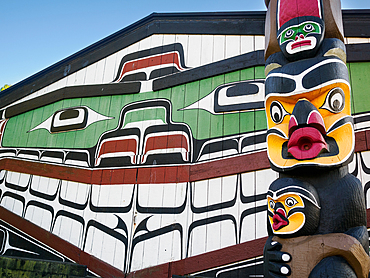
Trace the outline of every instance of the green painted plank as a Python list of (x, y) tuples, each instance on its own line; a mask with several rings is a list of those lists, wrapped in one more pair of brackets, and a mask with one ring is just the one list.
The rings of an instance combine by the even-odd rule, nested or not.
[(254, 68), (255, 70), (255, 79), (265, 79), (265, 75), (264, 70), (265, 70), (264, 66), (259, 66)]
[[(184, 107), (189, 105), (193, 103), (199, 99), (199, 81), (198, 81), (186, 84), (185, 93), (185, 98)], [(184, 122), (186, 122), (189, 126), (191, 130), (194, 137), (197, 138), (198, 115), (197, 110), (193, 109), (189, 110), (184, 110)]]
[[(223, 114), (218, 114), (220, 115), (211, 115), (211, 119), (210, 138), (212, 138), (222, 136), (223, 130)], [(212, 86), (214, 90), (217, 86), (218, 86), (225, 83), (225, 79), (224, 75), (220, 75), (212, 78)]]
[(370, 63), (351, 63), (350, 67), (352, 86), (352, 92), (353, 100), (354, 104), (352, 113), (357, 113), (368, 112), (370, 109), (369, 105), (370, 101), (370, 94), (368, 93), (370, 86)]
[(241, 80), (253, 80), (255, 75), (255, 71), (254, 68), (246, 68), (248, 69), (244, 69), (240, 71), (240, 76)]
[[(210, 136), (211, 117), (211, 113), (207, 111), (201, 109), (199, 110), (198, 111), (198, 119), (199, 117), (198, 125), (197, 138), (200, 139), (209, 138)], [(207, 78), (209, 79), (201, 80), (200, 83), (200, 88), (199, 99), (200, 99), (209, 94), (213, 89), (212, 82), (212, 78)]]

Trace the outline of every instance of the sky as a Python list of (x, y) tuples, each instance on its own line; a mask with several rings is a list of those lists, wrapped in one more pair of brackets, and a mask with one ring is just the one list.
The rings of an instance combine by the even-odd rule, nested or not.
[[(257, 11), (266, 10), (263, 0), (188, 0), (184, 1), (172, 0), (159, 0), (155, 1), (143, 0), (129, 1), (123, 0), (33, 0), (1, 0), (0, 30), (0, 88), (7, 84), (12, 85), (69, 56), (90, 45), (143, 18), (154, 12), (211, 12), (234, 11)], [(342, 0), (342, 9), (370, 9), (370, 0)]]

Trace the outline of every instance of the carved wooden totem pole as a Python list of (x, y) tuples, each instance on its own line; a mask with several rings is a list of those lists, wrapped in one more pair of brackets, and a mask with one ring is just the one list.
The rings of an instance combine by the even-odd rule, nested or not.
[(266, 64), (265, 103), (268, 126), (267, 139), (269, 159), (272, 169), (279, 172), (279, 178), (271, 184), (267, 193), (268, 209), (267, 223), (269, 236), (264, 248), (264, 277), (368, 277), (370, 268), (368, 236), (366, 226), (366, 210), (363, 191), (360, 181), (348, 172), (348, 164), (353, 158), (355, 140), (353, 122), (351, 114), (349, 74), (346, 65), (346, 52), (344, 44), (340, 0), (265, 0), (268, 9), (266, 21), (266, 45), (265, 54)]

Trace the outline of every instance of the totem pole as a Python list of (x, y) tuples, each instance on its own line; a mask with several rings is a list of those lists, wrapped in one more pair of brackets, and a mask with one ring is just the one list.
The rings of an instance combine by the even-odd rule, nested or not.
[(366, 225), (366, 210), (363, 191), (360, 181), (348, 172), (348, 163), (353, 159), (355, 139), (353, 121), (351, 114), (349, 74), (346, 65), (346, 53), (343, 34), (340, 0), (264, 0), (268, 9), (266, 19), (266, 42), (265, 57), (266, 61), (265, 104), (268, 127), (267, 136), (268, 156), (272, 169), (279, 172), (279, 178), (271, 184), (267, 193), (268, 208), (267, 223), (269, 236), (264, 249), (264, 277), (368, 277), (370, 268), (369, 243)]

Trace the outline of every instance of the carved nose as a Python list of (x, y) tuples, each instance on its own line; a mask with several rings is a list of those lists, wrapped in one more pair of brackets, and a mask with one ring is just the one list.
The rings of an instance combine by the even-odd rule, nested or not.
[(304, 35), (302, 34), (297, 34), (295, 38), (295, 42), (296, 41), (300, 38), (300, 39), (304, 39)]
[(314, 127), (320, 131), (324, 135), (326, 134), (326, 130), (325, 126), (324, 121), (321, 115), (314, 105), (307, 100), (303, 99), (297, 102), (293, 110), (289, 123), (289, 137), (297, 128), (304, 126), (310, 126)]

